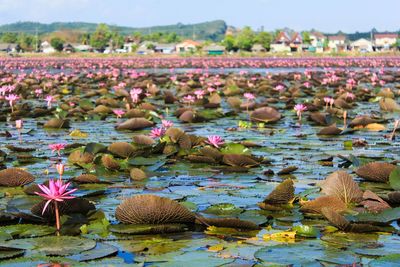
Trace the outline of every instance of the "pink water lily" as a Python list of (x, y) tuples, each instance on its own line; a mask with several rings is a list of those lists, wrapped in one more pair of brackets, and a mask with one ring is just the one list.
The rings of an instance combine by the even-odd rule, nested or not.
[(218, 148), (225, 143), (221, 137), (217, 135), (211, 135), (213, 136), (208, 136), (206, 141), (205, 141), (206, 143), (211, 145), (217, 148)]
[(14, 94), (10, 94), (10, 95), (5, 96), (5, 100), (9, 101), (9, 104), (13, 113), (14, 110), (13, 108), (15, 101), (17, 101), (19, 98), (19, 96)]
[(243, 97), (244, 96), (248, 101), (254, 100), (255, 99), (255, 95), (251, 93), (244, 93)]
[(139, 100), (139, 96), (142, 92), (142, 89), (140, 88), (134, 88), (130, 90), (130, 95), (133, 103), (138, 103), (140, 99)]
[(125, 111), (121, 109), (114, 109), (113, 112), (117, 117), (117, 118), (121, 118), (125, 113)]
[(46, 199), (47, 199), (47, 201), (43, 208), (42, 213), (43, 215), (46, 210), (49, 204), (54, 200), (55, 208), (56, 223), (57, 231), (61, 230), (60, 229), (60, 222), (58, 206), (57, 202), (63, 202), (64, 200), (76, 198), (75, 197), (70, 195), (76, 191), (78, 190), (76, 189), (72, 189), (68, 191), (69, 183), (64, 184), (62, 180), (57, 180), (57, 181), (51, 179), (49, 180), (49, 184), (48, 188), (47, 186), (43, 184), (38, 186), (42, 192), (43, 193), (37, 192), (34, 193), (36, 194)]
[(47, 101), (47, 106), (49, 110), (52, 106), (52, 102), (55, 102), (56, 101), (54, 97), (51, 95), (47, 95), (45, 99), (46, 103)]
[(160, 121), (162, 122), (162, 127), (165, 129), (167, 129), (173, 126), (173, 122), (168, 120), (164, 120)]
[(56, 143), (58, 144), (50, 144), (49, 147), (53, 153), (54, 152), (57, 151), (58, 155), (59, 157), (60, 155), (60, 151), (64, 149), (65, 149), (66, 145), (67, 144), (60, 143)]
[(15, 126), (18, 131), (19, 138), (19, 142), (22, 143), (22, 139), (21, 130), (23, 127), (23, 121), (21, 120), (16, 120), (15, 123), (16, 125)]
[(150, 137), (155, 138), (153, 139), (161, 137), (164, 135), (165, 131), (165, 129), (163, 128), (153, 128), (150, 133)]
[(183, 99), (184, 102), (189, 104), (189, 107), (191, 103), (194, 103), (195, 99), (195, 97), (191, 95), (186, 95), (188, 96), (184, 96)]
[(307, 107), (303, 104), (297, 104), (294, 106), (294, 110), (296, 111), (298, 118), (299, 116), (299, 121), (301, 121), (301, 116), (302, 112), (307, 110)]

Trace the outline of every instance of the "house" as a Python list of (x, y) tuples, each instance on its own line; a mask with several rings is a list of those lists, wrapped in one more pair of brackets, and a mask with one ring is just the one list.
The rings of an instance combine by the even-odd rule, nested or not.
[(176, 45), (176, 51), (180, 53), (189, 52), (193, 52), (197, 50), (197, 47), (201, 45), (200, 43), (192, 40), (186, 40)]
[(84, 44), (79, 44), (76, 43), (72, 44), (72, 45), (75, 51), (80, 52), (92, 52), (93, 50), (93, 49), (90, 45)]
[(328, 46), (330, 50), (337, 52), (346, 50), (346, 36), (344, 35), (334, 35), (328, 37)]
[(70, 53), (76, 52), (75, 51), (75, 50), (73, 46), (74, 45), (67, 43), (69, 44), (64, 44), (63, 48), (63, 52)]
[(278, 33), (274, 41), (271, 45), (271, 51), (274, 52), (290, 52), (291, 49), (290, 48), (291, 39), (287, 33), (283, 31), (282, 31)]
[(135, 43), (130, 42), (128, 43), (124, 43), (123, 46), (123, 50), (124, 50), (129, 53), (133, 52), (135, 48), (138, 45)]
[(355, 41), (350, 44), (351, 50), (362, 52), (372, 52), (373, 50), (373, 43), (369, 40), (362, 38)]
[(376, 50), (388, 50), (395, 45), (399, 36), (397, 33), (378, 33), (374, 34), (374, 43)]
[(208, 55), (223, 55), (225, 52), (225, 47), (220, 45), (218, 45), (212, 44), (214, 45), (210, 45), (203, 48), (203, 52), (204, 50), (207, 54)]
[(174, 53), (176, 49), (176, 45), (174, 44), (157, 44), (154, 48), (154, 52), (164, 54), (172, 54)]
[(17, 52), (21, 49), (19, 45), (18, 44), (10, 43), (0, 43), (0, 52), (12, 53)]
[(40, 44), (40, 51), (47, 54), (49, 53), (53, 53), (57, 51), (51, 46), (51, 44), (47, 41), (45, 41)]
[(297, 52), (302, 51), (303, 39), (301, 35), (297, 32), (296, 32), (292, 35), (290, 43), (290, 51), (293, 52)]
[(136, 54), (143, 55), (151, 54), (154, 53), (154, 48), (156, 47), (157, 43), (149, 41), (145, 41), (141, 43), (136, 51)]
[(255, 53), (263, 53), (267, 52), (266, 48), (265, 48), (260, 44), (254, 44), (251, 49), (252, 52)]
[(310, 36), (310, 42), (311, 46), (313, 46), (317, 48), (319, 43), (324, 43), (326, 39), (326, 36), (323, 34), (319, 32), (314, 32), (316, 31), (312, 32), (311, 32), (309, 36)]

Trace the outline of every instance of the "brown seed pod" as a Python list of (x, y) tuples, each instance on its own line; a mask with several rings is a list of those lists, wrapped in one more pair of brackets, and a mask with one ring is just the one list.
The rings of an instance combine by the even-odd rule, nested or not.
[(69, 121), (67, 120), (59, 119), (57, 118), (53, 118), (51, 119), (45, 123), (43, 127), (46, 128), (69, 128)]
[(386, 182), (389, 180), (389, 176), (392, 171), (396, 168), (396, 165), (384, 162), (372, 162), (362, 166), (356, 170), (356, 174), (361, 177), (365, 179), (365, 180), (377, 182)]
[(292, 179), (286, 179), (280, 184), (267, 196), (263, 202), (269, 204), (286, 204), (291, 202), (294, 198), (294, 184)]
[(99, 178), (95, 175), (91, 174), (82, 174), (78, 176), (71, 179), (73, 182), (80, 183), (99, 183), (101, 182)]
[(211, 226), (222, 227), (239, 229), (256, 230), (260, 229), (260, 227), (256, 224), (252, 222), (248, 221), (241, 220), (236, 218), (206, 218), (202, 217), (196, 219), (196, 222), (207, 226)]
[(0, 171), (0, 186), (4, 186), (13, 187), (25, 185), (30, 183), (34, 181), (35, 179), (33, 175), (21, 169), (15, 168), (8, 168), (10, 169), (5, 169)]
[(110, 170), (118, 170), (120, 169), (120, 165), (119, 164), (112, 156), (108, 155), (103, 155), (101, 159), (101, 161), (104, 166), (105, 167)]
[(123, 223), (128, 224), (157, 224), (180, 223), (194, 223), (195, 217), (193, 213), (188, 210), (188, 209), (177, 202), (170, 199), (153, 195), (137, 195), (123, 201), (117, 208), (115, 214), (117, 219)]
[(110, 144), (107, 149), (110, 152), (113, 154), (122, 158), (127, 158), (131, 156), (135, 151), (135, 148), (130, 144), (126, 142), (117, 142)]

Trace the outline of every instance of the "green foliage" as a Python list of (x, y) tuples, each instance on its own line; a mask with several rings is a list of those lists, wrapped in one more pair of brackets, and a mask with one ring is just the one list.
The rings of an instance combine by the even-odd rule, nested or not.
[(6, 43), (16, 43), (18, 39), (18, 37), (17, 33), (6, 32), (1, 35), (1, 42)]
[(61, 51), (63, 50), (64, 42), (65, 41), (57, 37), (53, 38), (50, 41), (51, 46), (56, 50), (60, 52)]
[(246, 26), (246, 27), (243, 28), (237, 36), (236, 39), (236, 46), (241, 50), (250, 51), (254, 43), (255, 33), (253, 32), (251, 28)]
[(225, 47), (227, 51), (236, 51), (237, 49), (236, 44), (235, 46), (236, 41), (235, 43), (235, 37), (231, 35), (226, 35), (223, 41), (224, 42), (222, 42)]
[(97, 26), (96, 30), (91, 36), (90, 40), (90, 44), (93, 48), (101, 50), (107, 47), (108, 44), (112, 36), (112, 32), (111, 34), (109, 27), (106, 24), (102, 23)]
[(303, 42), (303, 43), (307, 44), (311, 44), (311, 42), (310, 33), (307, 31), (305, 31), (300, 34), (302, 34)]
[(268, 50), (270, 49), (271, 41), (272, 43), (273, 38), (272, 34), (268, 32), (260, 32), (255, 38), (255, 43), (261, 44), (262, 46)]

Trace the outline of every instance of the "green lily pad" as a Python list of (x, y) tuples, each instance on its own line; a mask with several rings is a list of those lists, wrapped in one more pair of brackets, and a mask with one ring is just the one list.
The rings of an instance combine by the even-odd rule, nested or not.
[(221, 149), (221, 153), (224, 154), (237, 154), (250, 155), (251, 153), (251, 152), (248, 148), (241, 144), (233, 143), (228, 143), (222, 148)]
[(368, 212), (361, 213), (351, 218), (357, 220), (355, 221), (368, 222), (369, 222), (389, 223), (396, 220), (400, 219), (400, 207), (395, 208), (387, 209), (379, 213), (366, 213)]
[(160, 160), (160, 158), (158, 157), (152, 157), (148, 158), (142, 157), (136, 157), (131, 159), (127, 162), (131, 165), (136, 166), (151, 166), (157, 164)]
[(2, 267), (19, 267), (34, 266), (38, 266), (42, 264), (47, 264), (51, 263), (53, 264), (58, 263), (67, 264), (75, 266), (79, 263), (78, 262), (71, 259), (69, 259), (61, 257), (49, 257), (37, 255), (33, 256), (26, 256), (11, 260), (6, 261), (2, 261), (1, 264)]
[(373, 267), (378, 267), (395, 266), (399, 266), (400, 264), (400, 254), (389, 254), (391, 255), (384, 256), (369, 262), (368, 266)]
[(68, 257), (69, 258), (80, 262), (85, 261), (89, 261), (91, 260), (103, 258), (111, 255), (115, 255), (118, 251), (116, 247), (106, 244), (101, 243), (97, 243), (97, 244), (95, 248), (75, 255)]
[(85, 148), (84, 151), (84, 153), (90, 153), (94, 155), (100, 152), (101, 152), (105, 151), (107, 147), (104, 145), (97, 143), (88, 143)]
[(297, 225), (292, 228), (293, 231), (296, 231), (296, 235), (302, 236), (305, 237), (315, 237), (319, 236), (320, 233), (318, 229), (312, 226), (304, 225)]
[(213, 214), (218, 215), (231, 215), (229, 216), (240, 214), (243, 210), (240, 208), (235, 206), (235, 205), (228, 203), (220, 203), (222, 204), (217, 204), (209, 206), (206, 210), (202, 211), (205, 213)]
[(20, 256), (24, 254), (25, 252), (25, 250), (19, 249), (6, 249), (0, 248), (0, 260), (8, 259)]
[(22, 249), (30, 250), (31, 252), (42, 253), (46, 255), (59, 256), (75, 254), (84, 251), (92, 249), (96, 246), (96, 242), (93, 240), (78, 237), (70, 236), (47, 236), (43, 237), (11, 240), (3, 242), (2, 246), (4, 247)]
[[(49, 226), (42, 225), (24, 224), (15, 224), (17, 225), (12, 225), (4, 226), (0, 227), (0, 233), (7, 234), (8, 234), (13, 238), (20, 238), (37, 237), (49, 235), (55, 233), (56, 228)], [(0, 239), (1, 241), (1, 237), (0, 235)]]
[(194, 251), (190, 252), (184, 253), (175, 257), (171, 261), (157, 264), (157, 266), (164, 267), (187, 266), (190, 261), (190, 267), (201, 267), (205, 266), (209, 267), (220, 266), (231, 263), (235, 260), (234, 259), (226, 258), (221, 258), (217, 257), (212, 253), (205, 251)]
[(395, 190), (400, 190), (400, 168), (398, 167), (397, 166), (390, 174), (389, 179), (389, 183), (391, 187)]

